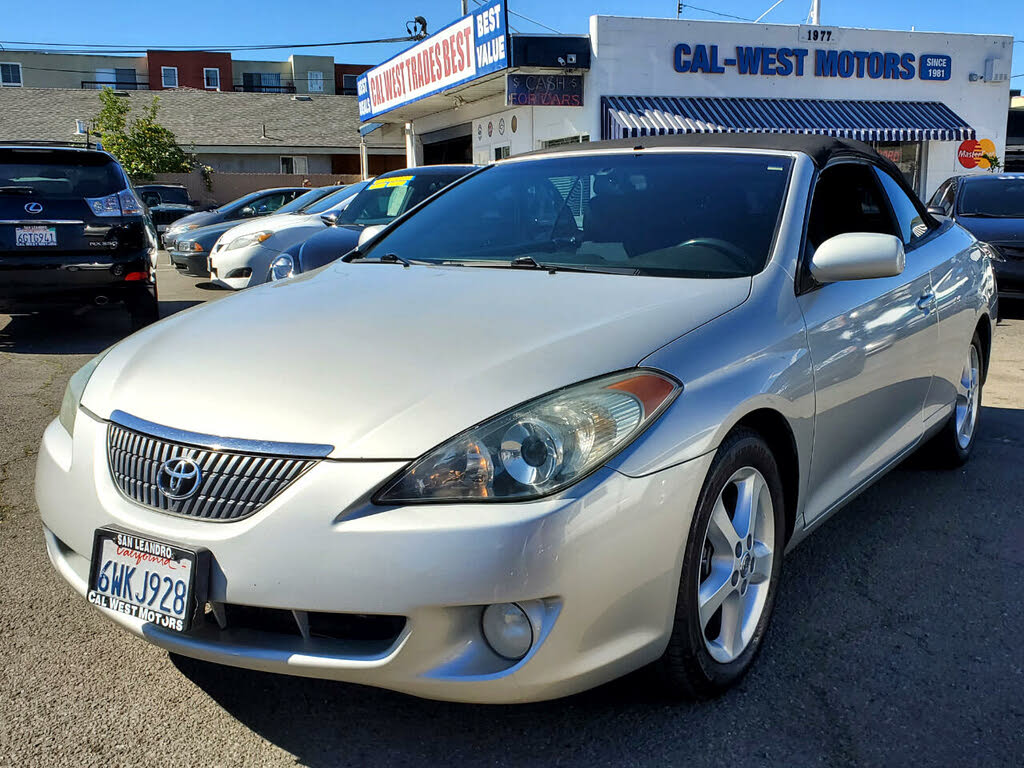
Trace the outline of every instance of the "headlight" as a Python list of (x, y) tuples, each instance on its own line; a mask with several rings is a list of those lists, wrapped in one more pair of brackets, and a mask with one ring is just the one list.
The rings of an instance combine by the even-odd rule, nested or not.
[(176, 242), (176, 250), (179, 252), (203, 252), (204, 248), (200, 243), (189, 240), (181, 240)]
[(387, 485), (373, 500), (380, 504), (467, 501), (496, 501), (532, 499), (555, 492), (583, 478), (640, 434), (662, 412), (682, 388), (666, 376), (649, 371), (635, 370), (574, 385), (521, 405), (464, 432), (420, 458)]
[(107, 350), (92, 359), (76, 372), (70, 379), (64, 393), (59, 415), (59, 421), (69, 434), (73, 435), (74, 426), (81, 399), (87, 385), (94, 371), (109, 350)]
[(287, 279), (293, 276), (295, 272), (295, 266), (293, 258), (287, 254), (282, 254), (272, 262), (269, 276), (271, 281), (278, 281)]
[(264, 242), (272, 236), (273, 232), (269, 231), (262, 231), (240, 236), (234, 239), (226, 246), (225, 250), (231, 250), (248, 246)]

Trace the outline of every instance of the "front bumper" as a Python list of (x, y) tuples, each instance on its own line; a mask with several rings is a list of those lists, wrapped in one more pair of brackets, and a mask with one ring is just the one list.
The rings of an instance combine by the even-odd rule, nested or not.
[(212, 282), (223, 287), (239, 290), (266, 282), (271, 263), (281, 252), (266, 247), (261, 244), (227, 250), (222, 248), (214, 250), (210, 259)]
[[(400, 462), (321, 462), (253, 516), (231, 523), (215, 523), (161, 514), (123, 498), (110, 479), (106, 458), (106, 424), (80, 411), (73, 440), (56, 421), (46, 429), (37, 464), (36, 491), (50, 557), (58, 572), (81, 594), (85, 594), (94, 529), (108, 524), (186, 546), (206, 547), (211, 553), (209, 602), (287, 610), (405, 617), (404, 629), (385, 647), (379, 647), (204, 624), (183, 635), (99, 608), (112, 620), (151, 642), (176, 653), (244, 668), (369, 684), (431, 698), (494, 703), (538, 700), (570, 694), (629, 672), (661, 656), (672, 625), (683, 545), (711, 454), (655, 474), (635, 479), (605, 467), (559, 496), (528, 503), (440, 505), (380, 508), (367, 504), (367, 494), (404, 465)], [(484, 606), (500, 602), (529, 603), (537, 640), (524, 659), (512, 663), (492, 653), (482, 636), (479, 620)]]
[(209, 256), (206, 251), (196, 252), (191, 251), (185, 252), (172, 250), (168, 251), (172, 264), (179, 270), (192, 277), (210, 277), (209, 262)]
[(1010, 298), (1024, 298), (1024, 260), (1013, 258), (1005, 258), (999, 261), (993, 260), (993, 268), (996, 278), (998, 292), (1001, 297)]

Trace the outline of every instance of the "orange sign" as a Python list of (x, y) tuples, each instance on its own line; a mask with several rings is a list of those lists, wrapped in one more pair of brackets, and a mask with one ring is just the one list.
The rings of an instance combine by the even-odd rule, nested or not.
[(957, 151), (957, 158), (960, 164), (966, 168), (973, 168), (977, 167), (987, 169), (990, 167), (990, 163), (983, 155), (995, 155), (995, 145), (990, 139), (983, 139), (981, 140), (967, 140), (961, 143)]

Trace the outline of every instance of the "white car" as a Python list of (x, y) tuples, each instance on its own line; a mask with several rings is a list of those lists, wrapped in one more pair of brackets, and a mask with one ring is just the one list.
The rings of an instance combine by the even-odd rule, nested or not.
[[(997, 308), (991, 248), (954, 223), (929, 215), (895, 165), (864, 144), (829, 137), (725, 134), (643, 137), (565, 146), (511, 158), (462, 177), (330, 265), (167, 318), (120, 342), (71, 377), (60, 413), (44, 434), (34, 479), (47, 550), (56, 569), (95, 609), (136, 635), (174, 653), (259, 670), (369, 684), (434, 698), (495, 704), (565, 696), (655, 662), (651, 675), (679, 694), (714, 697), (744, 676), (765, 639), (787, 551), (920, 445), (942, 466), (961, 466), (975, 445)], [(834, 609), (825, 581), (788, 597), (790, 610), (812, 617)], [(931, 512), (911, 491), (890, 499), (893, 521), (926, 529)], [(933, 572), (892, 574), (942, 590), (946, 565), (937, 551)], [(847, 642), (873, 642), (870, 617), (856, 616)], [(875, 608), (878, 626), (892, 620), (898, 597)], [(232, 349), (196, 341), (228, 337)]]
[(369, 183), (364, 181), (349, 185), (326, 196), (301, 212), (278, 215), (245, 222), (223, 233), (213, 246), (210, 257), (211, 282), (222, 287), (238, 290), (265, 282), (271, 262), (284, 250), (304, 240), (327, 226), (323, 218), (343, 211), (351, 201)]

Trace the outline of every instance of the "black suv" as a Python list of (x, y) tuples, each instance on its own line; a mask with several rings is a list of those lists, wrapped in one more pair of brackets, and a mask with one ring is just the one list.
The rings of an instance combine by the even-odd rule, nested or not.
[(154, 259), (157, 246), (155, 229), (141, 202), (137, 198), (123, 169), (111, 155), (101, 151), (66, 148), (0, 146), (0, 312), (24, 312), (121, 302), (130, 313), (134, 327), (140, 327), (158, 319)]

